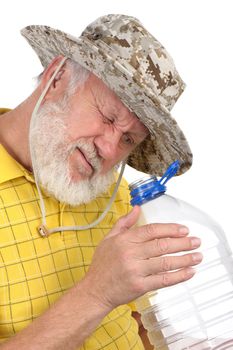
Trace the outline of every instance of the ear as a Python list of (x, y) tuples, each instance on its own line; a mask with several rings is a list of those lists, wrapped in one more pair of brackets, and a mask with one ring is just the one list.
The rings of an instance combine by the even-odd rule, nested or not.
[[(66, 88), (68, 84), (69, 76), (66, 64), (65, 62), (64, 64), (61, 68), (56, 75), (47, 92), (43, 100), (44, 101), (48, 100), (53, 101), (55, 101), (61, 97), (65, 91)], [(40, 84), (41, 94), (44, 89), (57, 68), (57, 67), (61, 61), (64, 57), (60, 55), (53, 59), (49, 65), (45, 70), (42, 75)]]

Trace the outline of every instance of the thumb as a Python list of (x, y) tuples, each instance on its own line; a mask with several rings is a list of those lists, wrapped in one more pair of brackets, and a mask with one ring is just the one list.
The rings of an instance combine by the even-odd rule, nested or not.
[(137, 221), (139, 217), (141, 211), (140, 206), (134, 206), (132, 210), (127, 214), (121, 217), (115, 224), (110, 232), (107, 237), (111, 237), (124, 231), (132, 227)]

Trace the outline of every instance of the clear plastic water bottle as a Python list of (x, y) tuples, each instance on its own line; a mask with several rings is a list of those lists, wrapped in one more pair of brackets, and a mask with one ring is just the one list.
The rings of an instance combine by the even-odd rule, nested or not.
[(176, 160), (167, 170), (160, 180), (152, 177), (132, 183), (130, 187), (132, 200), (131, 205), (141, 205), (141, 216), (138, 224), (153, 223), (178, 223), (188, 226), (191, 235), (200, 237), (202, 242), (200, 250), (204, 257), (202, 263), (196, 267), (196, 274), (192, 279), (173, 286), (150, 292), (135, 301), (137, 309), (141, 314), (143, 325), (147, 329), (149, 340), (156, 350), (181, 350), (185, 349), (200, 350), (216, 349), (220, 350), (233, 349), (233, 262), (232, 253), (222, 228), (209, 216), (200, 210), (181, 200), (165, 194), (166, 189), (165, 184), (177, 171), (180, 163)]

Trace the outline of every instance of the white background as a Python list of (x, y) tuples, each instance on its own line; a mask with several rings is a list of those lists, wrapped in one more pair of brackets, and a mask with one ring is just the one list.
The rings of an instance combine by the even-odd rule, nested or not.
[[(194, 155), (194, 162), (192, 168), (184, 175), (171, 181), (168, 186), (170, 194), (181, 198), (205, 210), (222, 225), (233, 249), (232, 210), (233, 184), (232, 179), (232, 151), (233, 147), (232, 124), (233, 42), (232, 37), (233, 33), (232, 0), (171, 0), (151, 1), (147, 0), (139, 1), (115, 0), (77, 1), (68, 0), (62, 1), (28, 1), (24, 0), (16, 1), (9, 0), (1, 3), (0, 38), (0, 90), (1, 106), (13, 108), (31, 93), (34, 85), (32, 78), (41, 72), (41, 66), (36, 56), (19, 32), (22, 27), (32, 24), (45, 24), (65, 31), (76, 36), (91, 22), (101, 15), (109, 13), (122, 13), (137, 16), (156, 38), (160, 40), (174, 58), (177, 67), (187, 87), (174, 109), (173, 114), (186, 135)], [(126, 175), (129, 182), (142, 175), (128, 169)]]

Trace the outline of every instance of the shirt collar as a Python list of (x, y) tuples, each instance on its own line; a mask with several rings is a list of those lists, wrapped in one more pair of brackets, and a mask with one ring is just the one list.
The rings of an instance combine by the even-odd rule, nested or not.
[(0, 157), (1, 163), (3, 166), (2, 168), (1, 166), (0, 177), (0, 183), (2, 183), (11, 180), (15, 178), (21, 177), (24, 175), (22, 170), (20, 169), (19, 165), (7, 152), (1, 144), (0, 146)]
[(34, 182), (34, 178), (32, 174), (28, 171), (13, 158), (10, 155), (0, 143), (0, 164), (2, 164), (0, 172), (0, 184), (7, 181), (24, 176), (28, 181)]
[[(7, 181), (24, 176), (25, 177), (26, 177), (28, 181), (34, 182), (34, 178), (32, 174), (28, 171), (20, 164), (13, 158), (11, 156), (1, 144), (0, 145), (0, 184)], [(1, 108), (0, 109), (0, 115), (8, 111), (9, 111), (9, 109)]]

